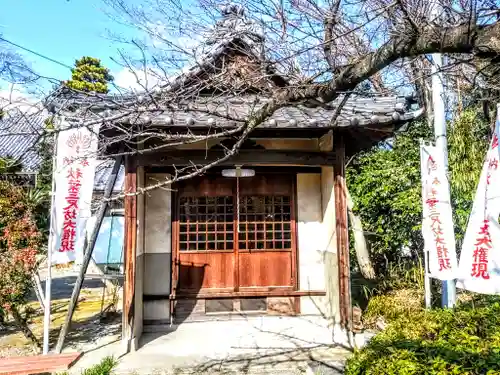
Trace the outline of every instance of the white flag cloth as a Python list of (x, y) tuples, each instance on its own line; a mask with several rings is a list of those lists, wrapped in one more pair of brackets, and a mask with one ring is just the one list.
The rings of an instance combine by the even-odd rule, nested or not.
[(475, 292), (487, 294), (500, 294), (500, 230), (498, 220), (500, 212), (500, 185), (499, 152), (498, 141), (499, 137), (500, 115), (496, 123), (495, 130), (483, 167), (462, 247), (460, 259), (457, 287)]
[(85, 234), (86, 222), (91, 214), (91, 204), (95, 173), (96, 160), (95, 156), (97, 148), (99, 126), (95, 126), (91, 129), (83, 128), (70, 128), (60, 131), (58, 135), (56, 149), (56, 167), (53, 178), (55, 178), (54, 207), (52, 211), (55, 217), (51, 221), (53, 227), (51, 231), (54, 237), (51, 242), (52, 246), (52, 264), (63, 264), (75, 261), (79, 263), (83, 257), (83, 249), (85, 241)]
[(421, 166), (423, 211), (422, 232), (424, 240), (424, 250), (428, 255), (430, 276), (442, 280), (451, 280), (456, 277), (457, 265), (457, 260), (455, 246), (455, 240), (449, 189), (449, 185), (445, 170), (444, 159), (441, 151), (434, 146), (421, 144), (420, 150), (421, 154)]

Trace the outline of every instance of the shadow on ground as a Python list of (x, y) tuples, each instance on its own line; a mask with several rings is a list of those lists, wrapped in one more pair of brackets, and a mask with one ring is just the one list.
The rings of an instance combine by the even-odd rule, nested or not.
[[(96, 345), (105, 338), (109, 340), (118, 340), (121, 333), (121, 312), (107, 311), (102, 312), (100, 311), (88, 311), (88, 315), (83, 317), (78, 317), (77, 320), (72, 322), (65, 341), (65, 347), (75, 348), (79, 350), (89, 351), (96, 348)], [(10, 347), (13, 354), (24, 355), (34, 354), (31, 348), (31, 342), (26, 339), (19, 328), (10, 321), (0, 325), (0, 345), (6, 350)], [(50, 347), (54, 348), (57, 342), (60, 330), (66, 316), (68, 305), (68, 300), (54, 301), (52, 305), (52, 325), (50, 333)], [(42, 340), (42, 323), (43, 319), (42, 312), (38, 311), (37, 315), (31, 319), (30, 328), (41, 343)], [(100, 301), (88, 301), (92, 304), (100, 305)]]
[[(309, 369), (316, 375), (336, 375), (343, 374), (344, 368), (344, 361), (334, 357), (331, 352), (338, 352), (338, 346), (328, 346), (322, 345), (317, 347), (288, 349), (274, 349), (266, 352), (263, 348), (255, 348), (256, 353), (252, 354), (244, 354), (229, 358), (214, 360), (208, 360), (205, 362), (189, 368), (177, 368), (177, 374), (187, 373), (194, 374), (210, 374), (215, 373), (220, 374), (271, 373), (275, 374), (282, 373), (304, 373)], [(263, 350), (265, 353), (258, 353)]]
[[(92, 349), (95, 349), (95, 345), (103, 338), (116, 336), (116, 340), (121, 333), (121, 313), (111, 312), (102, 317), (100, 313), (98, 313), (87, 318), (76, 322), (72, 322), (68, 333), (65, 340), (65, 347), (69, 346), (83, 349), (88, 352)], [(58, 339), (61, 327), (59, 327), (50, 331), (50, 343), (51, 347), (55, 347)]]
[(122, 358), (115, 374), (198, 374), (261, 374), (291, 374), (338, 375), (343, 373), (344, 363), (352, 351), (350, 347), (333, 344), (331, 329), (322, 320), (299, 316), (292, 317), (252, 316), (246, 317), (242, 315), (238, 317), (232, 316), (228, 320), (187, 322), (164, 331), (144, 334), (141, 340), (141, 346), (138, 351)]

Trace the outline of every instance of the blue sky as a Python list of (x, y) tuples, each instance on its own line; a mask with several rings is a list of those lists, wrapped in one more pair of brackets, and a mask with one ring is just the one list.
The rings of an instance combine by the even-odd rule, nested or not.
[[(0, 33), (6, 39), (66, 64), (72, 67), (75, 59), (87, 55), (100, 58), (106, 66), (115, 73), (122, 69), (110, 60), (110, 56), (116, 56), (117, 44), (106, 38), (108, 29), (128, 34), (133, 32), (115, 23), (102, 11), (103, 5), (101, 1), (95, 0), (0, 0), (1, 5), (0, 20)], [(12, 47), (12, 48), (22, 54), (26, 61), (37, 73), (62, 80), (71, 77), (69, 69)]]

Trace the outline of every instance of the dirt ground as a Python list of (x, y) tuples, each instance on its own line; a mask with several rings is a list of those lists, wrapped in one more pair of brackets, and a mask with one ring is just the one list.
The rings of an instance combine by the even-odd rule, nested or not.
[[(102, 280), (94, 279), (86, 279), (81, 292), (78, 305), (73, 317), (73, 322), (66, 340), (65, 348), (84, 350), (94, 347), (102, 338), (118, 340), (121, 333), (121, 286), (104, 291)], [(54, 348), (58, 337), (60, 328), (65, 319), (69, 302), (77, 276), (74, 270), (52, 270), (52, 292), (50, 346)], [(0, 326), (0, 357), (4, 357), (36, 354), (30, 342), (11, 323)], [(43, 312), (36, 298), (34, 292), (27, 307), (33, 311), (29, 320), (30, 328), (42, 343), (43, 335)], [(109, 306), (113, 305), (114, 300), (118, 311), (112, 312)], [(42, 269), (41, 275), (43, 288), (45, 289), (44, 273)]]

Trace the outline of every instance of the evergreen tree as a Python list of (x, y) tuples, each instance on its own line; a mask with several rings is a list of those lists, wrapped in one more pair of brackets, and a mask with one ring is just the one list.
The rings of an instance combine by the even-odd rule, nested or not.
[(107, 86), (113, 79), (108, 69), (102, 66), (100, 59), (85, 56), (80, 59), (75, 61), (75, 68), (72, 69), (72, 79), (65, 81), (65, 85), (70, 88), (80, 91), (89, 92), (106, 93), (109, 91)]

